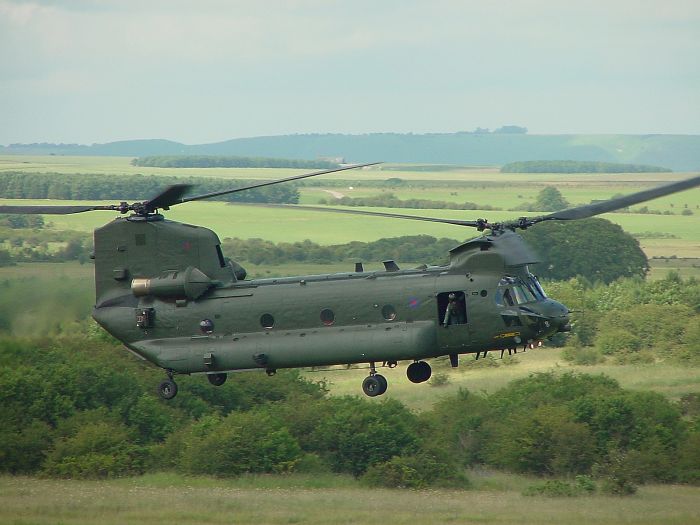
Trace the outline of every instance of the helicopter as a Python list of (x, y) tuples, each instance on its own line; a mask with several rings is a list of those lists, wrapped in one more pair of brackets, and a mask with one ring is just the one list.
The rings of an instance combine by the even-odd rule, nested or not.
[(346, 273), (250, 279), (242, 265), (224, 256), (218, 236), (207, 228), (168, 220), (160, 213), (176, 205), (255, 188), (379, 164), (373, 163), (344, 166), (186, 198), (191, 185), (174, 184), (148, 201), (111, 205), (65, 206), (0, 206), (0, 213), (39, 214), (69, 214), (103, 210), (121, 214), (94, 232), (94, 251), (96, 299), (92, 314), (97, 323), (135, 354), (165, 370), (166, 376), (156, 391), (165, 401), (177, 396), (176, 374), (205, 374), (211, 385), (222, 386), (232, 371), (263, 370), (271, 376), (283, 368), (368, 364), (369, 373), (362, 383), (362, 391), (371, 398), (387, 392), (387, 379), (376, 369), (396, 366), (401, 361), (410, 361), (405, 372), (410, 383), (425, 383), (433, 373), (427, 359), (448, 356), (452, 367), (458, 367), (460, 355), (486, 356), (489, 351), (511, 352), (535, 347), (558, 333), (571, 331), (570, 310), (549, 296), (529, 267), (540, 260), (517, 232), (547, 221), (570, 221), (602, 214), (700, 185), (700, 175), (629, 195), (542, 215), (492, 223), (484, 219), (462, 220), (321, 207), (280, 205), (273, 206), (434, 222), (474, 228), (481, 234), (449, 250), (449, 263), (401, 269), (394, 260), (383, 261), (384, 270), (366, 271), (362, 262)]

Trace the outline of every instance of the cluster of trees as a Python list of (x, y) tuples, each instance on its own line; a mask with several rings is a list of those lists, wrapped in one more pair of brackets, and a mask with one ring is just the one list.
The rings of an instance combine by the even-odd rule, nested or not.
[(60, 262), (77, 260), (83, 263), (88, 261), (92, 248), (92, 237), (86, 233), (73, 231), (66, 232), (43, 229), (44, 222), (41, 216), (8, 215), (0, 218), (0, 267), (13, 265), (19, 262)]
[(8, 228), (13, 229), (31, 229), (36, 230), (44, 228), (45, 223), (42, 215), (27, 215), (5, 214), (0, 214), (0, 229), (4, 229)]
[(309, 240), (292, 243), (275, 243), (260, 239), (249, 239), (227, 238), (223, 240), (222, 246), (224, 253), (235, 260), (246, 261), (256, 264), (312, 263), (317, 264), (357, 260), (373, 262), (389, 259), (400, 261), (434, 263), (443, 263), (447, 261), (448, 251), (459, 243), (455, 240), (446, 238), (437, 239), (427, 235), (416, 235), (382, 239), (371, 242), (362, 242), (356, 241), (338, 245), (322, 246)]
[[(682, 413), (682, 408), (656, 393), (625, 391), (613, 380), (602, 376), (544, 373), (515, 381), (486, 398), (462, 391), (456, 397), (444, 399), (427, 416), (450, 449), (452, 455), (466, 464), (483, 463), (511, 471), (541, 475), (569, 476), (586, 475), (602, 479), (604, 490), (614, 493), (632, 493), (637, 483), (678, 481), (698, 483), (700, 479), (700, 453), (696, 448), (700, 438), (697, 414)], [(687, 396), (691, 405), (697, 396)]]
[(530, 211), (558, 211), (570, 207), (570, 203), (565, 199), (560, 190), (553, 186), (545, 186), (538, 194), (535, 202), (513, 209), (513, 211), (523, 210)]
[(587, 475), (599, 479), (602, 489), (623, 494), (644, 481), (700, 483), (700, 426), (697, 413), (688, 413), (692, 399), (682, 407), (655, 393), (625, 391), (614, 381), (603, 376), (539, 374), (515, 382), (489, 396), (462, 391), (439, 402), (430, 410), (416, 414), (397, 401), (372, 402), (360, 397), (329, 397), (324, 383), (305, 380), (295, 371), (280, 371), (273, 379), (260, 374), (239, 374), (220, 388), (210, 386), (202, 377), (181, 377), (181, 395), (166, 403), (150, 392), (161, 373), (133, 358), (99, 334), (48, 341), (8, 339), (0, 340), (0, 404), (3, 408), (3, 424), (0, 430), (0, 471), (75, 478), (112, 477), (164, 470), (228, 477), (246, 473), (323, 472), (349, 473), (373, 485), (409, 487), (465, 486), (464, 467), (479, 465), (544, 476)]
[(650, 173), (671, 172), (671, 169), (655, 166), (639, 164), (629, 164), (609, 162), (591, 161), (555, 160), (537, 160), (535, 161), (522, 161), (509, 163), (502, 166), (500, 170), (501, 173)]
[(576, 221), (543, 222), (521, 233), (523, 237), (541, 256), (543, 263), (533, 267), (540, 277), (555, 280), (564, 280), (576, 276), (582, 276), (593, 282), (609, 283), (622, 277), (644, 277), (648, 268), (648, 261), (637, 240), (619, 226), (601, 218), (590, 218)]
[(177, 168), (282, 168), (305, 169), (329, 169), (336, 168), (340, 164), (324, 160), (309, 160), (260, 157), (213, 155), (168, 155), (164, 156), (148, 156), (135, 158), (130, 163), (135, 166), (146, 167)]
[[(130, 176), (110, 176), (86, 174), (26, 173), (18, 171), (0, 172), (0, 193), (4, 198), (21, 199), (109, 200), (142, 200), (156, 195), (172, 184), (191, 184), (196, 194), (201, 194), (226, 190), (244, 186), (261, 181), (248, 181), (238, 180), (234, 182), (225, 179), (207, 178), (184, 178), (136, 175)], [(212, 198), (211, 200), (234, 202), (286, 203), (299, 203), (299, 194), (296, 184), (290, 183), (254, 189)]]
[(371, 197), (362, 197), (354, 198), (345, 196), (339, 199), (321, 199), (318, 204), (327, 204), (349, 206), (358, 206), (419, 209), (453, 209), (462, 210), (466, 209), (473, 210), (500, 210), (501, 208), (491, 206), (472, 202), (465, 202), (461, 203), (423, 199), (410, 199), (402, 200), (396, 197), (393, 193), (387, 192), (383, 192), (382, 194)]
[(676, 273), (670, 273), (664, 280), (648, 281), (640, 279), (621, 279), (607, 285), (593, 284), (582, 277), (548, 284), (546, 291), (573, 310), (573, 331), (567, 342), (565, 357), (579, 364), (593, 364), (609, 359), (619, 363), (651, 363), (666, 359), (692, 366), (700, 366), (700, 281), (693, 279), (682, 280)]

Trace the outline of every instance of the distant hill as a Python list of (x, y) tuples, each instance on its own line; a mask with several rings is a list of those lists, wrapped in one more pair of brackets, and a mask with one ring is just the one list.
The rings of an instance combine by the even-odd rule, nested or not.
[(51, 144), (15, 144), (0, 148), (0, 154), (110, 155), (117, 156), (175, 155), (233, 155), (298, 159), (343, 158), (350, 162), (364, 162), (379, 161), (405, 163), (498, 166), (517, 161), (552, 160), (593, 161), (662, 166), (677, 171), (700, 171), (700, 135), (536, 135), (509, 133), (461, 133), (415, 134), (377, 133), (359, 135), (327, 134), (290, 135), (244, 138), (209, 144), (187, 145), (165, 140), (133, 140), (91, 145)]

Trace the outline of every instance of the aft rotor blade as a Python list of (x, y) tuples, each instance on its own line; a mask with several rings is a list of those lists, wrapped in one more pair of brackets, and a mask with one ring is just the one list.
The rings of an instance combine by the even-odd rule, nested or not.
[(83, 212), (99, 210), (117, 210), (117, 206), (73, 206), (29, 205), (21, 206), (7, 205), (9, 206), (0, 205), (0, 213), (5, 214), (53, 214), (57, 215), (81, 213)]
[(189, 184), (176, 184), (170, 186), (156, 196), (152, 199), (145, 202), (144, 204), (150, 212), (158, 209), (166, 209), (170, 206), (178, 203), (183, 202), (182, 197), (193, 186)]
[(533, 222), (539, 222), (549, 220), (572, 220), (586, 218), (624, 208), (629, 206), (678, 192), (693, 188), (700, 185), (700, 176), (691, 178), (617, 198), (597, 203), (571, 208), (540, 217), (532, 218)]
[(280, 205), (270, 204), (253, 204), (257, 207), (277, 208), (305, 210), (362, 215), (369, 216), (393, 218), (415, 220), (448, 224), (462, 226), (466, 226), (478, 228), (489, 228), (485, 220), (469, 221), (409, 215), (358, 210), (309, 206)]
[(181, 199), (176, 202), (170, 204), (176, 204), (194, 201), (228, 194), (268, 186), (302, 179), (321, 175), (331, 173), (359, 168), (380, 164), (380, 162), (373, 162), (375, 163), (359, 164), (336, 168), (304, 174), (276, 180), (263, 182), (242, 187), (195, 196)]

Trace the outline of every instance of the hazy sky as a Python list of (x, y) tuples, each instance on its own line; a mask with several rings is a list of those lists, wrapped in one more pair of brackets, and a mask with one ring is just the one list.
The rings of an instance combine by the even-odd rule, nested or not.
[(447, 132), (513, 124), (527, 126), (531, 133), (700, 133), (700, 0), (515, 1), (455, 0), (407, 1), (342, 1), (126, 0), (26, 1), (0, 0), (0, 144), (19, 142), (100, 142), (138, 138), (166, 138), (191, 144), (239, 137), (290, 133)]

